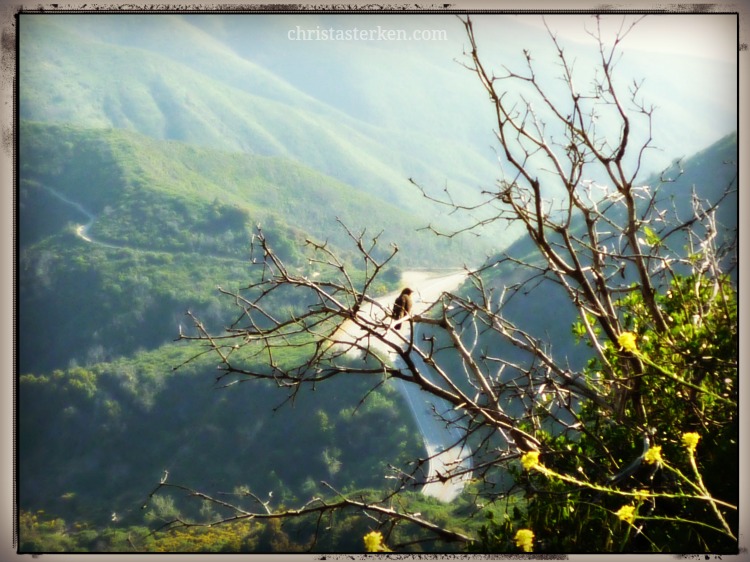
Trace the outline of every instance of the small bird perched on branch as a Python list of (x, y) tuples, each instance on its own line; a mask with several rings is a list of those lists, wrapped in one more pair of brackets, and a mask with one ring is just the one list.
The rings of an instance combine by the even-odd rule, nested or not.
[[(392, 318), (397, 321), (411, 313), (412, 307), (412, 300), (411, 295), (414, 291), (408, 287), (403, 289), (400, 295), (396, 299), (393, 307)], [(400, 329), (400, 323), (397, 323), (395, 327), (396, 331)]]

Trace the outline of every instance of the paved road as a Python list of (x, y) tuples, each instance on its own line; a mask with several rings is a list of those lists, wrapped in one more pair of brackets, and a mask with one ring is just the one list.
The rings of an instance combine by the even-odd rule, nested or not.
[[(471, 476), (471, 451), (466, 447), (457, 446), (461, 439), (461, 429), (446, 424), (446, 419), (455, 421), (457, 415), (447, 402), (426, 393), (415, 385), (399, 380), (393, 380), (396, 386), (404, 397), (420, 430), (429, 459), (426, 482), (421, 491), (426, 495), (448, 502), (458, 496)], [(415, 271), (404, 274), (404, 284), (415, 290), (412, 314), (420, 314), (438, 299), (443, 292), (453, 290), (466, 279), (466, 272), (439, 273), (427, 271)], [(371, 306), (362, 312), (374, 320), (382, 320), (397, 296), (397, 292), (376, 300), (382, 307)], [(371, 338), (370, 345), (387, 355), (396, 366), (406, 368), (401, 359), (382, 341)], [(387, 340), (405, 345), (408, 338), (408, 323), (398, 332), (389, 329)], [(342, 325), (342, 330), (354, 341), (362, 337), (363, 333), (352, 323)], [(416, 355), (412, 357), (422, 373), (429, 376), (430, 369)], [(467, 473), (451, 478), (442, 477), (460, 466)], [(416, 345), (419, 340), (418, 324), (414, 340)]]

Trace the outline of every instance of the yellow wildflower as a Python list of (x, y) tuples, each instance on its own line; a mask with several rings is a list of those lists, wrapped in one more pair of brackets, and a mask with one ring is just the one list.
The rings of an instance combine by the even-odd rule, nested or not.
[(661, 446), (653, 446), (647, 451), (645, 455), (644, 460), (647, 464), (661, 463), (662, 461), (661, 450)]
[(649, 491), (647, 490), (637, 490), (635, 493), (635, 500), (639, 502), (645, 501), (649, 496)]
[(618, 336), (617, 341), (619, 345), (621, 350), (627, 351), (633, 353), (637, 353), (636, 336), (633, 332), (624, 332)]
[(683, 433), (682, 438), (683, 443), (690, 453), (694, 453), (701, 435), (697, 433), (693, 432), (686, 432), (688, 433)]
[(631, 524), (635, 521), (635, 507), (632, 505), (623, 505), (615, 514), (618, 518)]
[(383, 543), (383, 538), (381, 532), (377, 531), (372, 531), (363, 537), (364, 542), (366, 552), (389, 552), (389, 550)]
[(539, 451), (529, 451), (524, 454), (521, 458), (521, 462), (525, 470), (531, 470), (539, 465)]
[(529, 529), (519, 529), (516, 534), (514, 538), (516, 546), (520, 548), (525, 552), (532, 552), (534, 535), (533, 531)]

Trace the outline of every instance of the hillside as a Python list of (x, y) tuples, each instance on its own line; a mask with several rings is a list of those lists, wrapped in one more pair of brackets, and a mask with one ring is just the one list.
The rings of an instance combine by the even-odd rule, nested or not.
[[(251, 265), (253, 236), (258, 225), (291, 272), (324, 281), (340, 272), (309, 259), (307, 240), (323, 243), (340, 257), (355, 286), (363, 283), (365, 263), (341, 222), (368, 244), (378, 236), (375, 258), (399, 251), (367, 293), (376, 298), (402, 287), (404, 271), (453, 269), (506, 255), (534, 262), (540, 258), (520, 229), (499, 220), (460, 237), (438, 237), (425, 226), (446, 232), (483, 221), (493, 209), (452, 212), (429, 201), (409, 181), (410, 177), (434, 195), (452, 194), (469, 208), (505, 175), (494, 134), (492, 106), (474, 76), (457, 62), (465, 48), (463, 27), (455, 16), (389, 18), (377, 15), (359, 25), (448, 30), (446, 41), (290, 42), (290, 29), (352, 25), (347, 15), (261, 16), (22, 14), (19, 18), (16, 304), (18, 483), (22, 552), (162, 550), (288, 552), (304, 549), (358, 552), (372, 521), (345, 513), (330, 520), (305, 519), (286, 526), (250, 520), (236, 532), (214, 529), (183, 535), (151, 532), (178, 515), (194, 521), (217, 515), (194, 498), (147, 497), (162, 477), (250, 506), (297, 507), (315, 496), (362, 491), (362, 497), (392, 491), (394, 475), (424, 464), (425, 446), (408, 405), (384, 373), (334, 377), (291, 398), (283, 382), (224, 385), (206, 348), (175, 339), (193, 329), (185, 311), (194, 313), (210, 333), (219, 333), (237, 317), (237, 307), (216, 288), (241, 291), (266, 273)], [(659, 203), (688, 218), (691, 190), (713, 201), (737, 174), (737, 133), (722, 137), (736, 125), (736, 93), (726, 96), (737, 76), (731, 64), (633, 50), (619, 62), (624, 76), (648, 74), (643, 89), (659, 106), (652, 128), (660, 150), (646, 151), (642, 183), (656, 187), (660, 166), (710, 145), (682, 163), (682, 175), (660, 187)], [(562, 291), (542, 290), (517, 295), (504, 311), (508, 318), (545, 341), (552, 356), (575, 369), (590, 358), (590, 349), (576, 345), (571, 333), (574, 309)], [(495, 16), (477, 22), (486, 55), (496, 66), (523, 64), (521, 45), (544, 42), (543, 29)], [(456, 529), (476, 531), (485, 522), (474, 514), (481, 484), (475, 482), (449, 506), (407, 491), (399, 508)], [(528, 272), (508, 261), (485, 273), (484, 283), (498, 292), (524, 280)], [(280, 315), (309, 309), (312, 301), (283, 290), (271, 293), (267, 310)], [(515, 348), (486, 340), (488, 330), (476, 333), (473, 350), (520, 363), (525, 359)], [(439, 548), (399, 523), (391, 535), (413, 550)], [(737, 229), (737, 192), (725, 201), (718, 215), (722, 227)], [(419, 345), (435, 345), (441, 359), (448, 353), (424, 325)], [(574, 40), (568, 52), (584, 68), (592, 61)], [(297, 360), (304, 348), (281, 348), (277, 361)], [(247, 354), (249, 368), (270, 369), (267, 358)], [(548, 73), (545, 83), (556, 96), (561, 82)], [(637, 118), (632, 137), (653, 132)], [(495, 505), (499, 521), (510, 504)], [(475, 288), (467, 284), (460, 292), (471, 297)]]
[[(50, 187), (73, 199), (98, 217), (92, 233), (114, 244), (123, 244), (128, 236), (139, 236), (131, 243), (139, 248), (188, 250), (200, 233), (217, 235), (252, 224), (274, 223), (281, 229), (292, 229), (300, 240), (305, 234), (321, 240), (328, 239), (341, 249), (347, 245), (345, 232), (336, 223), (336, 219), (356, 230), (367, 229), (374, 233), (384, 230), (387, 239), (398, 243), (408, 258), (416, 260), (428, 245), (435, 244), (433, 237), (415, 232), (425, 224), (405, 208), (381, 200), (287, 158), (217, 151), (181, 143), (160, 141), (118, 129), (87, 130), (75, 127), (22, 122), (20, 133), (21, 180), (28, 186), (35, 184)], [(231, 248), (215, 248), (216, 252), (238, 254), (239, 249)], [(246, 237), (237, 242), (244, 251), (248, 245)], [(158, 236), (148, 229), (159, 228)], [(175, 230), (170, 236), (163, 231)], [(25, 234), (34, 235), (30, 228)], [(210, 212), (215, 215), (211, 224)]]
[[(660, 174), (649, 176), (642, 183), (659, 189), (658, 208), (673, 213), (683, 222), (692, 218), (691, 194), (695, 192), (698, 197), (711, 203), (718, 202), (726, 189), (731, 187), (733, 191), (722, 202), (717, 212), (717, 226), (720, 238), (733, 236), (738, 230), (739, 193), (737, 188), (738, 154), (737, 133), (729, 135), (685, 160), (666, 175), (675, 180), (663, 183)], [(550, 353), (562, 364), (569, 364), (574, 368), (579, 368), (590, 358), (590, 349), (575, 344), (570, 331), (578, 312), (563, 289), (548, 282), (542, 289), (518, 292), (503, 309), (504, 315), (522, 329), (550, 343)], [(536, 270), (522, 268), (514, 262), (506, 262), (489, 270), (485, 276), (486, 286), (499, 292), (537, 274)], [(529, 238), (522, 238), (511, 245), (497, 259), (508, 255), (519, 261), (541, 266), (543, 262), (538, 249)], [(669, 246), (679, 254), (686, 255), (689, 250), (684, 239), (675, 237), (669, 239)], [(525, 357), (510, 345), (504, 345), (495, 351), (507, 357), (515, 357), (520, 362)], [(622, 288), (638, 281), (630, 271), (621, 281)], [(728, 264), (736, 282), (737, 270), (735, 262)], [(657, 235), (662, 231), (655, 224)], [(573, 224), (573, 230), (582, 228)], [(466, 291), (471, 295), (471, 288), (467, 287)], [(664, 224), (664, 232), (670, 229)]]
[[(442, 216), (439, 208), (432, 208), (406, 180), (415, 177), (427, 186), (441, 188), (446, 181), (464, 192), (474, 193), (495, 176), (488, 135), (481, 153), (457, 139), (437, 138), (421, 132), (397, 131), (361, 121), (310, 97), (251, 61), (236, 55), (226, 46), (180, 19), (135, 18), (126, 26), (118, 16), (95, 18), (96, 25), (68, 25), (66, 19), (37, 17), (25, 19), (21, 27), (21, 76), (19, 113), (22, 119), (69, 124), (94, 128), (111, 127), (132, 130), (157, 139), (175, 140), (203, 147), (288, 158), (333, 177), (371, 195), (415, 213), (427, 221), (438, 218), (451, 224), (453, 218)], [(123, 38), (123, 44), (112, 44), (103, 37)], [(115, 75), (107, 71), (114, 66), (119, 70)]]
[[(421, 453), (416, 431), (410, 431), (408, 411), (394, 388), (383, 389), (358, 408), (357, 403), (370, 384), (363, 380), (337, 381), (326, 394), (303, 392), (295, 404), (274, 415), (268, 406), (282, 405), (285, 395), (267, 384), (252, 384), (229, 390), (212, 388), (213, 363), (203, 360), (174, 372), (170, 369), (185, 360), (190, 351), (181, 346), (169, 346), (154, 352), (137, 354), (131, 359), (54, 371), (44, 375), (22, 375), (19, 388), (20, 436), (20, 508), (31, 511), (42, 509), (63, 517), (99, 525), (107, 521), (114, 510), (125, 523), (143, 523), (141, 507), (147, 495), (167, 469), (176, 481), (229, 492), (244, 485), (259, 493), (276, 495), (276, 501), (293, 502), (306, 499), (320, 490), (321, 479), (336, 485), (380, 486), (388, 463), (399, 464)], [(383, 423), (393, 426), (393, 435), (381, 440), (377, 435)]]
[[(215, 286), (234, 287), (247, 282), (251, 232), (260, 224), (279, 253), (291, 266), (308, 267), (304, 258), (304, 239), (327, 241), (356, 269), (359, 265), (354, 245), (337, 219), (357, 233), (366, 228), (373, 236), (382, 231), (381, 252), (388, 252), (390, 242), (397, 243), (402, 253), (393, 265), (432, 265), (429, 256), (446, 253), (455, 258), (442, 260), (443, 267), (459, 264), (469, 255), (453, 241), (437, 239), (426, 232), (417, 232), (423, 223), (399, 208), (359, 192), (347, 185), (284, 158), (222, 152), (173, 142), (159, 141), (121, 130), (96, 130), (24, 122), (20, 129), (20, 321), (21, 345), (20, 364), (22, 371), (64, 367), (72, 357), (84, 362), (90, 350), (105, 349), (101, 359), (161, 344), (173, 338), (184, 310), (214, 310), (206, 317), (218, 321)], [(74, 226), (91, 220), (80, 209), (95, 217), (87, 232), (93, 243), (74, 235)], [(50, 342), (44, 355), (34, 351), (39, 339)]]

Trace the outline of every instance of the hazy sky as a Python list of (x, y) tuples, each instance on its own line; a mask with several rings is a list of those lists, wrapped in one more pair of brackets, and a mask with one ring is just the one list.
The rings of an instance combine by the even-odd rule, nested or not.
[[(735, 63), (738, 51), (737, 20), (734, 15), (705, 14), (654, 14), (648, 15), (637, 24), (622, 42), (623, 49), (639, 49), (674, 54), (697, 56)], [(581, 32), (583, 22), (590, 31), (595, 31), (595, 21), (591, 15), (546, 15), (544, 19), (552, 30), (557, 32), (568, 41), (585, 42), (593, 42), (593, 38)], [(625, 19), (626, 27), (639, 16), (629, 15), (602, 15), (602, 28), (606, 33), (605, 37), (613, 38)], [(522, 18), (526, 22), (535, 26), (544, 27), (540, 16), (511, 16)]]

